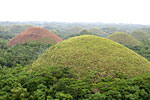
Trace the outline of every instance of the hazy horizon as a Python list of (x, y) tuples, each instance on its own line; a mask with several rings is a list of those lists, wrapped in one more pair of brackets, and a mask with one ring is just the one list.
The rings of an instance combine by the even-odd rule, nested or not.
[(110, 23), (114, 23), (119, 24), (117, 23), (132, 24), (141, 24), (150, 25), (150, 20), (149, 22), (150, 15), (148, 12), (150, 8), (149, 4), (150, 2), (150, 1), (146, 0), (118, 0), (111, 0), (113, 1), (107, 0), (57, 0), (11, 0), (13, 1), (7, 0), (3, 0), (0, 4), (0, 13), (1, 11), (0, 21), (12, 21), (10, 22), (18, 21), (22, 22), (27, 21), (38, 21), (59, 22), (93, 22)]

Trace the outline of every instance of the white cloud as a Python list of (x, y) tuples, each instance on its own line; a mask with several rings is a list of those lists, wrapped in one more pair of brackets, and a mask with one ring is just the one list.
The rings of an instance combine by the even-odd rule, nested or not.
[(146, 24), (150, 24), (149, 18), (150, 18), (149, 10), (150, 8), (149, 4), (150, 2), (149, 0), (0, 0), (0, 21), (62, 21), (66, 22), (67, 21), (72, 22), (76, 21), (77, 22), (104, 22), (125, 23), (135, 23)]

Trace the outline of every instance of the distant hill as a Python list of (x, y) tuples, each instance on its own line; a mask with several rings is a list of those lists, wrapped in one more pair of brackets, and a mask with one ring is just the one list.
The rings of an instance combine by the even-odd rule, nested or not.
[(45, 43), (51, 44), (59, 42), (63, 41), (62, 40), (62, 39), (53, 33), (46, 29), (38, 27), (34, 27), (30, 28), (19, 34), (15, 37), (8, 43), (9, 45), (22, 44), (28, 42), (38, 42), (46, 44)]
[(150, 39), (150, 35), (148, 33), (138, 30), (134, 31), (130, 34), (133, 36), (133, 37), (140, 41), (147, 40), (145, 39)]
[(93, 33), (87, 30), (83, 29), (83, 31), (82, 29), (80, 33), (73, 33), (66, 36), (65, 39), (71, 38), (72, 37), (84, 35), (92, 35), (99, 36), (101, 35), (97, 33)]
[(17, 34), (26, 30), (27, 29), (34, 27), (34, 25), (22, 24), (24, 25), (10, 25), (5, 27), (9, 30), (10, 33)]
[(78, 73), (79, 77), (82, 78), (90, 74), (94, 75), (94, 79), (100, 78), (109, 75), (113, 77), (113, 75), (119, 72), (129, 76), (132, 77), (137, 75), (141, 75), (145, 73), (149, 73), (150, 71), (150, 62), (148, 61), (143, 57), (139, 55), (131, 50), (120, 44), (111, 40), (95, 36), (89, 35), (83, 35), (85, 36), (80, 36), (74, 37), (57, 44), (46, 51), (38, 60), (33, 63), (31, 71), (35, 70), (36, 71), (37, 69), (40, 70), (40, 68), (44, 68), (51, 66), (56, 66), (54, 65), (68, 67), (74, 70), (74, 72)]
[(117, 42), (122, 44), (125, 45), (138, 45), (141, 43), (138, 41), (133, 37), (124, 32), (116, 32), (111, 35), (107, 37), (109, 38), (107, 39), (110, 39)]
[(150, 26), (146, 27), (140, 28), (140, 30), (149, 34), (150, 34)]
[(102, 37), (106, 37), (107, 36), (107, 32), (106, 34), (102, 29), (95, 28), (92, 28), (88, 29), (88, 31), (93, 33), (97, 34)]
[(74, 28), (65, 29), (64, 31), (67, 33), (80, 33), (83, 28), (77, 27), (72, 27)]

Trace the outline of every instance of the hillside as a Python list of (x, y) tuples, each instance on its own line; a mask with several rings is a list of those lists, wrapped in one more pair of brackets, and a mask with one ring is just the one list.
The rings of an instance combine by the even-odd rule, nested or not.
[(111, 35), (107, 37), (109, 38), (107, 39), (110, 39), (117, 42), (122, 44), (125, 45), (139, 45), (140, 42), (136, 40), (136, 39), (124, 32), (116, 32)]
[(45, 44), (51, 44), (59, 42), (63, 41), (62, 40), (62, 39), (53, 33), (46, 29), (38, 27), (34, 27), (30, 28), (19, 34), (15, 37), (8, 43), (9, 45), (22, 44), (28, 42), (39, 42)]
[(113, 78), (114, 73), (116, 73), (120, 72), (132, 77), (132, 76), (141, 75), (144, 73), (146, 73), (150, 72), (150, 62), (149, 62), (144, 58), (137, 54), (131, 50), (118, 43), (111, 40), (95, 36), (89, 35), (85, 35), (83, 36), (74, 37), (57, 44), (46, 51), (38, 60), (33, 63), (32, 69), (34, 70), (47, 67), (50, 65), (66, 66), (74, 70), (81, 78), (87, 76), (89, 72), (90, 73), (94, 75), (94, 76), (98, 78), (108, 76), (106, 75), (111, 75)]
[(141, 41), (145, 40), (150, 39), (150, 35), (148, 33), (141, 31), (135, 30), (137, 31), (133, 31), (131, 34), (133, 37), (140, 41)]

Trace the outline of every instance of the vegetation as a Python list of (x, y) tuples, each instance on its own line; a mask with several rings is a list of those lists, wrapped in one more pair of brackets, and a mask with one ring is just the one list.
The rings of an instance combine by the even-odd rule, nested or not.
[(150, 75), (146, 75), (140, 76), (133, 78), (129, 78), (121, 74), (116, 74), (116, 78), (107, 77), (100, 79), (97, 83), (93, 83), (91, 79), (92, 75), (91, 77), (87, 77), (81, 80), (77, 79), (77, 77), (76, 73), (67, 67), (57, 67), (55, 66), (51, 67), (47, 67), (47, 69), (41, 69), (40, 71), (32, 72), (32, 73), (28, 71), (29, 67), (27, 66), (23, 68), (19, 65), (12, 68), (0, 68), (0, 100), (119, 100), (117, 99), (124, 100), (148, 100), (150, 97), (150, 86), (149, 88), (150, 80)]
[[(144, 58), (150, 59), (150, 41), (147, 36), (143, 37), (136, 34), (141, 40), (139, 45), (133, 45), (123, 44), (127, 47), (125, 47), (113, 41), (106, 39), (98, 37), (96, 36), (101, 36), (105, 37), (115, 32), (124, 32), (131, 33), (136, 30), (148, 33), (149, 37), (150, 29), (148, 25), (120, 24), (89, 23), (85, 23), (43, 22), (0, 22), (0, 100), (149, 100), (150, 96), (150, 63)], [(29, 41), (23, 44), (12, 45), (8, 45), (8, 41), (9, 41), (15, 36), (19, 33), (33, 26), (43, 27), (51, 31), (64, 39), (72, 37), (74, 38), (69, 39), (62, 42), (53, 46), (49, 49), (42, 55), (45, 50), (51, 46), (48, 42), (52, 42), (46, 38), (38, 40), (29, 39)], [(128, 41), (130, 41), (134, 38), (129, 37)], [(97, 35), (95, 36), (88, 36), (90, 35)], [(71, 30), (68, 32), (65, 30)], [(39, 31), (35, 32), (39, 34)], [(80, 36), (78, 37), (73, 37), (75, 36)], [(38, 57), (39, 59), (35, 61)], [(44, 44), (40, 43), (44, 42)], [(133, 50), (129, 50), (129, 48)]]
[(40, 68), (44, 66), (47, 67), (47, 66), (56, 65), (66, 66), (74, 70), (81, 78), (89, 73), (91, 73), (95, 75), (94, 79), (100, 78), (109, 75), (113, 77), (114, 73), (124, 73), (128, 75), (128, 76), (132, 76), (141, 75), (145, 73), (149, 73), (150, 71), (150, 62), (149, 62), (144, 58), (134, 52), (123, 46), (119, 44), (108, 39), (101, 38), (96, 36), (86, 35), (82, 36), (80, 36), (69, 39), (62, 42), (52, 47), (43, 54), (33, 65), (33, 70)]
[(126, 46), (131, 49), (137, 53), (148, 59), (150, 62), (150, 40), (146, 40), (142, 41), (142, 44), (137, 46), (130, 46), (132, 45), (128, 46), (130, 45)]
[(124, 45), (139, 45), (140, 43), (140, 42), (136, 40), (136, 39), (124, 32), (116, 32), (111, 35), (107, 37), (109, 38), (107, 39), (110, 39)]
[(147, 27), (142, 28), (139, 30), (141, 30), (149, 34), (150, 34), (150, 27), (149, 26)]
[(1, 66), (5, 66), (9, 67), (16, 66), (18, 64), (22, 65), (23, 66), (30, 64), (32, 64), (32, 62), (36, 60), (45, 50), (46, 49), (51, 46), (49, 45), (51, 44), (46, 44), (32, 43), (32, 44), (30, 43), (20, 44), (12, 46), (9, 46), (6, 40), (1, 40), (0, 43), (0, 64)]
[(9, 40), (15, 36), (12, 34), (7, 34), (3, 33), (1, 34), (0, 35), (0, 39)]
[(131, 34), (133, 37), (140, 41), (146, 40), (150, 39), (150, 35), (145, 32), (136, 30), (137, 31), (133, 31)]

